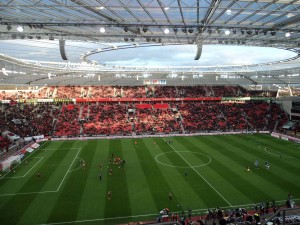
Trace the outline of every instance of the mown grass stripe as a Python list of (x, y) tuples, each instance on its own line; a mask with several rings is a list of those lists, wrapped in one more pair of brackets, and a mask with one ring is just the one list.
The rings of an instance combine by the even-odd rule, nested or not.
[[(225, 199), (223, 195), (202, 176), (201, 173), (194, 168), (185, 157), (182, 156), (183, 152), (179, 151), (172, 146), (175, 144), (171, 143), (173, 144), (168, 144), (168, 147), (172, 149), (176, 155), (178, 155), (182, 161), (184, 161), (191, 173), (195, 174), (197, 178), (195, 179), (201, 178), (203, 182), (201, 182), (202, 189), (205, 190), (206, 193), (212, 196), (214, 196), (222, 198), (226, 205), (231, 205), (230, 202)], [(207, 199), (202, 197), (203, 195), (203, 194), (201, 191), (200, 193), (198, 188), (198, 195), (208, 206), (210, 201)], [(194, 146), (192, 148), (187, 148), (194, 151), (198, 151), (198, 148)], [(193, 183), (188, 183), (192, 186), (196, 189), (198, 185), (193, 185)], [(190, 147), (192, 145), (188, 146)]]
[[(65, 157), (68, 152), (67, 151), (63, 152), (57, 151), (58, 152), (53, 152), (51, 156), (44, 161), (43, 164), (39, 165), (34, 171), (40, 171), (41, 177), (39, 180), (36, 176), (36, 173), (29, 175), (23, 178), (27, 181), (18, 191), (15, 196), (11, 196), (7, 202), (0, 208), (1, 214), (1, 221), (7, 221), (6, 225), (7, 224), (17, 224), (18, 222), (23, 223), (23, 221), (18, 221), (26, 211), (27, 207), (31, 204), (38, 194), (38, 193), (26, 195), (17, 195), (17, 193), (34, 192), (32, 191), (38, 192), (42, 190), (47, 183), (49, 177), (55, 176), (55, 168), (50, 170), (46, 165), (50, 162), (56, 162), (56, 169), (58, 164), (62, 163), (61, 159)], [(69, 144), (67, 143), (62, 143), (62, 146)], [(14, 213), (10, 213), (12, 210)]]
[[(109, 218), (113, 216), (126, 216), (131, 215), (131, 206), (130, 204), (128, 190), (126, 178), (126, 168), (118, 168), (122, 166), (114, 164), (114, 158), (118, 157), (123, 159), (123, 151), (122, 144), (120, 138), (115, 140), (110, 140), (109, 145), (109, 156), (112, 162), (109, 166), (107, 173), (107, 186), (106, 190), (112, 192), (112, 196), (109, 200), (107, 196), (105, 199), (105, 209), (104, 214), (105, 218)], [(109, 169), (112, 169), (112, 175), (109, 175)]]
[[(88, 142), (81, 151), (78, 158), (82, 158), (85, 162), (85, 165), (82, 169), (75, 173), (71, 173), (67, 174), (67, 179), (65, 179), (64, 183), (61, 187), (58, 193), (59, 196), (48, 218), (47, 222), (50, 223), (55, 222), (59, 222), (63, 218), (68, 221), (76, 220), (77, 216), (77, 212), (79, 207), (82, 196), (83, 191), (86, 184), (87, 179), (89, 172), (91, 169), (89, 163), (92, 159), (95, 152), (91, 150), (89, 151), (83, 151), (86, 149), (93, 149), (96, 143), (93, 142)], [(77, 154), (79, 152), (75, 150)], [(77, 162), (79, 163), (79, 159)]]
[[(77, 215), (77, 220), (89, 218), (104, 218), (105, 203), (106, 193), (106, 181), (108, 177), (107, 173), (107, 168), (109, 149), (109, 140), (94, 140), (95, 145), (94, 149), (83, 149), (83, 154), (85, 154), (85, 151), (94, 151), (94, 155), (92, 161), (88, 163), (90, 169), (86, 183), (85, 188), (83, 192), (79, 208)], [(100, 172), (102, 175), (102, 179), (100, 182), (99, 176)], [(100, 164), (103, 166), (100, 169)]]
[[(200, 205), (207, 206), (203, 201), (202, 197), (203, 195), (202, 189), (204, 185), (200, 182), (194, 182), (199, 180), (197, 174), (190, 171), (191, 170), (188, 166), (161, 137), (155, 139), (144, 139), (144, 142), (150, 153), (152, 158), (157, 165), (165, 179), (168, 183), (171, 189), (173, 195), (173, 199), (170, 203), (169, 210), (170, 208), (171, 212), (178, 211), (182, 209), (187, 210), (187, 208), (198, 208)], [(166, 165), (158, 163), (159, 160), (163, 161)], [(186, 171), (188, 171), (188, 176), (184, 176)], [(193, 199), (196, 201), (189, 201), (189, 199)], [(177, 207), (178, 204), (182, 207)], [(186, 168), (180, 168), (184, 166)]]
[[(158, 212), (164, 208), (168, 207), (172, 210), (177, 205), (168, 200), (168, 193), (172, 191), (171, 187), (163, 175), (162, 177), (163, 172), (162, 170), (153, 159), (152, 155), (150, 153), (151, 149), (148, 149), (143, 139), (139, 139), (135, 140), (132, 140), (135, 150), (140, 162), (141, 168), (147, 181), (148, 187), (151, 193), (151, 195), (156, 207), (156, 211)], [(159, 139), (156, 144), (161, 147), (164, 141)], [(162, 147), (162, 151), (168, 151), (168, 149), (163, 149)], [(137, 144), (134, 143), (137, 142)]]
[[(142, 166), (136, 153), (137, 150), (134, 147), (132, 140), (122, 140), (123, 157), (126, 162), (124, 168), (126, 171), (126, 176), (128, 191), (130, 197), (131, 213), (134, 215), (138, 215), (149, 214), (150, 212), (154, 213), (153, 209), (155, 209), (155, 202), (154, 202), (145, 177), (142, 168)], [(140, 205), (141, 201), (147, 202), (147, 204), (141, 204)], [(129, 221), (132, 222), (139, 222), (137, 221)], [(151, 209), (151, 211), (148, 210)], [(138, 149), (141, 150), (143, 149)]]
[[(284, 177), (288, 177), (290, 175), (298, 176), (299, 163), (295, 161), (293, 164), (293, 159), (288, 158), (286, 157), (282, 157), (272, 154), (273, 145), (272, 145), (266, 149), (264, 148), (266, 147), (259, 147), (255, 145), (252, 146), (247, 143), (242, 139), (237, 139), (233, 136), (229, 136), (228, 139), (233, 141), (229, 143), (233, 145), (237, 148), (245, 149), (245, 148), (249, 149), (251, 146), (251, 151), (247, 151), (246, 153), (250, 152), (254, 153), (255, 157), (259, 157), (259, 158), (264, 161), (261, 161), (261, 166), (264, 166), (264, 162), (267, 160), (271, 162), (271, 167), (276, 166), (281, 170), (285, 171), (281, 171), (287, 176)], [(253, 160), (252, 164), (252, 166), (254, 162)]]
[[(261, 152), (255, 148), (254, 151), (245, 151), (245, 155), (250, 153), (254, 155), (254, 157), (256, 157), (262, 159), (264, 158), (264, 160), (261, 160), (260, 167), (259, 171), (255, 171), (257, 176), (258, 176), (264, 181), (268, 182), (274, 186), (273, 191), (276, 188), (280, 188), (284, 194), (286, 196), (286, 192), (293, 193), (297, 192), (298, 191), (300, 186), (297, 184), (300, 183), (293, 179), (299, 172), (299, 171), (291, 169), (290, 170), (286, 169), (283, 169), (284, 164), (286, 164), (282, 162), (274, 163), (273, 158), (269, 157), (265, 152)], [(228, 137), (228, 140), (225, 144), (222, 139), (222, 141), (225, 145), (229, 145), (234, 146), (235, 144), (236, 148), (242, 147), (243, 150), (246, 146), (240, 139), (234, 139), (234, 137)], [(264, 168), (264, 164), (265, 160), (269, 160), (271, 162), (271, 166), (269, 170), (268, 170)]]
[[(235, 179), (231, 177), (232, 175), (228, 170), (227, 166), (232, 166), (228, 163), (219, 169), (219, 165), (223, 165), (219, 161), (223, 161), (223, 157), (217, 152), (214, 152), (214, 147), (209, 145), (202, 140), (206, 137), (196, 137), (194, 138), (178, 138), (179, 143), (184, 146), (190, 146), (191, 149), (195, 149), (200, 148), (201, 150), (200, 152), (210, 157), (212, 161), (211, 163), (204, 167), (194, 168), (198, 171), (215, 187), (219, 189), (221, 194), (226, 198), (230, 199), (230, 204), (236, 204), (237, 201), (241, 201), (238, 197), (245, 197), (244, 201), (249, 202), (249, 199), (247, 199), (246, 195), (233, 185), (232, 180), (235, 181)], [(220, 201), (216, 205), (224, 207), (227, 205), (221, 197), (217, 195), (216, 198)], [(198, 154), (194, 157), (200, 157)], [(214, 201), (215, 203), (215, 198)]]
[[(213, 150), (212, 154), (213, 162), (210, 166), (212, 168), (230, 184), (230, 185), (223, 187), (223, 190), (226, 194), (226, 196), (230, 195), (232, 189), (238, 190), (238, 192), (242, 194), (240, 198), (245, 197), (245, 199), (239, 200), (239, 197), (240, 196), (235, 196), (236, 200), (244, 202), (250, 201), (249, 199), (253, 202), (255, 202), (262, 199), (257, 199), (257, 196), (263, 196), (272, 200), (272, 196), (269, 196), (264, 192), (260, 190), (253, 184), (251, 174), (247, 174), (246, 167), (250, 162), (240, 162), (244, 159), (237, 154), (231, 152), (229, 148), (221, 141), (224, 137), (220, 139), (215, 139), (211, 136), (205, 136), (198, 140), (202, 143), (208, 146)], [(248, 195), (252, 190), (257, 190), (255, 195)]]
[(252, 135), (247, 139), (255, 143), (256, 142), (257, 143), (258, 142), (263, 145), (271, 148), (279, 152), (281, 152), (297, 159), (298, 160), (300, 160), (300, 144), (293, 143), (294, 145), (291, 146), (292, 143), (291, 142), (281, 139), (267, 137), (263, 135)]
[[(250, 196), (254, 202), (259, 201), (266, 199), (270, 200), (274, 199), (274, 196), (269, 194), (269, 188), (272, 188), (275, 193), (275, 188), (279, 192), (279, 188), (282, 186), (278, 186), (279, 183), (273, 179), (278, 179), (278, 176), (267, 171), (259, 172), (252, 169), (252, 174), (249, 175), (255, 174), (255, 179), (251, 178), (251, 176), (246, 176), (248, 172), (245, 172), (247, 165), (254, 162), (254, 159), (249, 162), (249, 158), (259, 158), (260, 156), (254, 153), (244, 146), (245, 147), (238, 150), (245, 152), (242, 154), (237, 154), (236, 148), (229, 144), (229, 137), (224, 140), (219, 138), (213, 137), (209, 137), (204, 141), (207, 143), (215, 146), (215, 149), (222, 149), (217, 152), (223, 155), (223, 163), (229, 155), (232, 161), (230, 164), (231, 166), (227, 169), (235, 168), (234, 164), (239, 164), (243, 168), (245, 168), (243, 172), (231, 171), (232, 175), (227, 175), (233, 184), (246, 194), (251, 192), (251, 190), (255, 190), (255, 195)], [(231, 178), (240, 176), (238, 184), (234, 178), (234, 180)], [(268, 172), (268, 175), (264, 174), (264, 172)], [(278, 184), (274, 186), (274, 182)], [(252, 155), (252, 157), (249, 156)]]

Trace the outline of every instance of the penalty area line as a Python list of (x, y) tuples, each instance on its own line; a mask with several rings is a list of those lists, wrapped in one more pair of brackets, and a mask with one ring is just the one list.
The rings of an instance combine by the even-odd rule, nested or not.
[(31, 192), (17, 193), (2, 194), (1, 193), (0, 197), (11, 196), (23, 195), (38, 194), (52, 193), (56, 193), (58, 191), (42, 191), (40, 192)]
[(4, 178), (8, 179), (11, 179), (24, 178), (37, 164), (41, 162), (40, 161), (45, 157), (32, 157), (35, 158), (39, 158), (39, 159), (26, 173), (22, 176), (15, 176), (17, 177), (12, 176), (12, 177), (7, 176)]
[[(34, 151), (33, 152), (32, 154), (28, 154), (28, 156), (27, 156), (23, 159), (21, 160), (23, 161), (30, 157), (31, 156), (45, 144), (45, 142), (43, 143), (38, 147), (39, 148)], [(3, 175), (0, 179), (0, 180), (7, 176), (10, 172), (9, 170), (8, 172)], [(19, 166), (22, 162), (18, 164), (14, 167), (12, 168), (14, 169)]]

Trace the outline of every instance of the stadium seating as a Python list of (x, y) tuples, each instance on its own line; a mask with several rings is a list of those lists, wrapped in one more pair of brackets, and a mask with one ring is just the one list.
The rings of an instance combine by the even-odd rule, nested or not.
[(55, 116), (57, 115), (58, 108), (52, 105), (44, 104), (37, 104), (39, 105), (29, 104), (21, 105), (15, 104), (17, 105), (12, 105), (8, 106), (1, 114), (0, 121), (1, 129), (0, 131), (8, 130), (22, 137), (33, 136), (41, 134), (47, 135), (51, 135), (53, 121)]
[[(127, 135), (149, 133), (177, 133), (223, 131), (250, 130), (264, 130), (271, 131), (276, 128), (280, 130), (287, 120), (287, 116), (277, 104), (260, 101), (232, 102), (196, 101), (198, 102), (181, 101), (176, 103), (160, 101), (119, 102), (115, 101), (120, 98), (179, 98), (216, 97), (259, 96), (272, 97), (276, 96), (276, 92), (247, 90), (239, 86), (135, 86), (131, 87), (123, 86), (57, 86), (53, 87), (49, 86), (36, 90), (22, 90), (16, 91), (6, 90), (0, 91), (0, 98), (12, 100), (10, 104), (3, 106), (0, 121), (2, 130), (6, 129), (23, 137), (42, 134), (46, 135), (63, 136), (94, 135)], [(27, 98), (62, 99), (72, 99), (76, 98), (83, 99), (100, 99), (104, 102), (82, 103), (73, 104), (67, 103), (59, 103), (35, 104), (17, 104), (16, 99), (26, 100)]]
[[(131, 133), (132, 129), (131, 123), (129, 122), (127, 113), (126, 109), (126, 105), (121, 105), (117, 104), (111, 105), (99, 105), (94, 104), (90, 105), (84, 105), (83, 108), (89, 107), (89, 112), (88, 116), (85, 112), (85, 117), (82, 122), (83, 126), (83, 130), (82, 134), (87, 135), (99, 135), (117, 134), (122, 135), (126, 134)], [(86, 112), (86, 108), (84, 111)]]
[(0, 91), (0, 100), (34, 99), (32, 98), (46, 99), (53, 98), (57, 99), (88, 98), (118, 98), (122, 97), (131, 98), (143, 98), (147, 97), (166, 98), (191, 97), (243, 97), (247, 96), (260, 97), (276, 97), (277, 91), (271, 91), (247, 90), (239, 86), (151, 86), (87, 86), (46, 86), (34, 91), (29, 88), (26, 90), (4, 90)]

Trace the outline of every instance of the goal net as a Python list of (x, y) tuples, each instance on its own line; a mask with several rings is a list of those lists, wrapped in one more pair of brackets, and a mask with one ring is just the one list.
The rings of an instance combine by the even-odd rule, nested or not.
[(10, 170), (13, 166), (15, 164), (21, 163), (21, 155), (13, 155), (15, 156), (10, 156), (9, 158), (2, 162), (1, 163), (0, 169), (2, 166), (2, 171), (5, 172), (11, 171)]

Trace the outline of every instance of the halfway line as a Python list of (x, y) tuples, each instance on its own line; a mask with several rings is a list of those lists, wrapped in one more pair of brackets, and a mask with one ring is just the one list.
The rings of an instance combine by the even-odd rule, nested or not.
[(56, 191), (58, 191), (60, 188), (65, 179), (69, 172), (71, 167), (72, 167), (73, 164), (79, 153), (81, 149), (82, 148), (80, 148), (77, 153), (73, 160), (66, 173), (61, 182)]
[(232, 205), (217, 191), (203, 176), (188, 162), (183, 156), (179, 154), (173, 146), (169, 144), (170, 147), (185, 161), (189, 166), (191, 168), (207, 183), (224, 201), (230, 206), (232, 207)]

